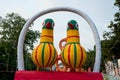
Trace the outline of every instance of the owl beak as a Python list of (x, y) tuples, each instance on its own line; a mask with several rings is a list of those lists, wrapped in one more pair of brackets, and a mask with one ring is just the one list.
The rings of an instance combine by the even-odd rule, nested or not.
[(70, 23), (68, 24), (71, 29), (74, 29), (74, 26)]
[(49, 29), (50, 29), (51, 25), (49, 21), (46, 25), (46, 28)]

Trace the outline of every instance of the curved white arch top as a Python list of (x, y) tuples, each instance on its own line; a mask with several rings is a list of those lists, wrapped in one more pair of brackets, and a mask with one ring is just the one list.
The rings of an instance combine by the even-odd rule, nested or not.
[(19, 37), (18, 41), (17, 52), (17, 56), (18, 66), (18, 70), (24, 70), (24, 66), (23, 51), (23, 45), (26, 33), (28, 29), (33, 22), (34, 21), (39, 17), (48, 13), (60, 11), (66, 11), (75, 13), (84, 18), (87, 22), (91, 28), (94, 36), (96, 47), (96, 51), (95, 62), (93, 72), (99, 72), (100, 68), (101, 58), (101, 48), (100, 39), (98, 33), (98, 32), (95, 25), (91, 19), (84, 13), (81, 11), (77, 9), (65, 7), (62, 7), (58, 8), (54, 8), (42, 11), (43, 12), (40, 12), (32, 17), (32, 18), (27, 21), (25, 25), (24, 25)]

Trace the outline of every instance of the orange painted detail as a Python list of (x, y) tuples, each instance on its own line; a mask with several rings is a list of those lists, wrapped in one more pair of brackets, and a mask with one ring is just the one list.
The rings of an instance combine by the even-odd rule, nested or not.
[(35, 56), (35, 60), (37, 65), (40, 66), (40, 65), (37, 58), (38, 50), (38, 49), (40, 45), (38, 45), (36, 49)]
[(83, 51), (81, 46), (79, 45), (81, 52), (81, 58), (79, 66), (81, 66), (83, 61)]
[(68, 61), (70, 65), (71, 66), (72, 66), (70, 60), (70, 51), (71, 43), (68, 48)]
[(52, 50), (50, 44), (48, 44), (50, 50), (49, 55), (50, 53), (49, 59), (47, 63), (47, 65), (50, 63)]
[(74, 38), (72, 37), (79, 38), (79, 36), (68, 36), (67, 39), (70, 38)]
[(46, 37), (53, 38), (53, 36), (43, 35), (40, 37)]

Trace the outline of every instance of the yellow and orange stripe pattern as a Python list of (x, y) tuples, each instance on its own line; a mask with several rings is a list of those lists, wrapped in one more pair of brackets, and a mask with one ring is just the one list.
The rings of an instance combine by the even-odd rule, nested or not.
[(46, 43), (42, 43), (39, 45), (33, 50), (32, 57), (33, 62), (39, 67), (52, 67), (52, 66), (55, 62), (57, 58), (57, 54), (55, 53), (57, 53), (55, 47), (54, 49), (53, 44), (48, 43), (50, 44)]
[(68, 67), (73, 69), (80, 68), (84, 63), (86, 59), (86, 54), (85, 50), (80, 44), (79, 30), (76, 28), (75, 30), (76, 25), (75, 27), (74, 24), (70, 23), (70, 26), (73, 26), (71, 27), (70, 28), (68, 24), (69, 29), (67, 31), (67, 35), (66, 42), (67, 42), (65, 47), (62, 49), (61, 54), (61, 59), (64, 65)]
[(40, 42), (43, 43), (41, 42), (46, 42), (53, 43), (53, 30), (51, 29), (42, 29), (41, 37)]
[(63, 64), (64, 64), (68, 67), (72, 68), (73, 69), (81, 67), (85, 61), (86, 57), (85, 53), (86, 55), (86, 53), (83, 47), (78, 44), (74, 43), (69, 43), (71, 44), (67, 44), (65, 48), (63, 50), (61, 54), (62, 54), (61, 57)]

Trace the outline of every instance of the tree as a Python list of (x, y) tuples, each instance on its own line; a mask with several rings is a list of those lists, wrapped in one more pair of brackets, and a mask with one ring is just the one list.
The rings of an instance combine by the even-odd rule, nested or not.
[[(110, 32), (105, 32), (103, 35), (103, 36), (105, 40), (104, 41), (106, 42), (103, 42), (108, 44), (104, 44), (104, 48), (103, 46), (104, 50), (104, 52), (107, 52), (109, 53), (107, 54), (114, 55), (118, 58), (120, 58), (120, 0), (116, 0), (114, 5), (117, 7), (118, 7), (118, 12), (115, 13), (114, 17), (115, 17), (113, 21), (111, 21), (109, 26), (108, 27), (110, 30)], [(106, 53), (102, 53), (104, 54)], [(108, 47), (105, 47), (106, 46)]]
[[(0, 38), (1, 36), (0, 41), (0, 72), (1, 70), (4, 71), (16, 71), (17, 64), (16, 66), (17, 61), (15, 60), (17, 60), (16, 56), (17, 52), (17, 48), (18, 38), (22, 28), (23, 28), (23, 26), (26, 22), (27, 21), (18, 14), (14, 13), (9, 13), (11, 14), (7, 14), (5, 18), (0, 17)], [(24, 56), (26, 60), (26, 61), (30, 61), (24, 66), (28, 69), (34, 68), (34, 66), (30, 58), (29, 51), (29, 50), (33, 49), (33, 45), (34, 47), (33, 43), (37, 41), (37, 38), (39, 38), (39, 31), (34, 31), (29, 28), (27, 32), (27, 34), (25, 38), (24, 45)], [(28, 64), (30, 65), (27, 65)]]
[(89, 50), (85, 53), (87, 53), (87, 56), (86, 61), (83, 66), (86, 70), (87, 70), (90, 66), (92, 70), (93, 69), (95, 60), (95, 47), (94, 50)]

